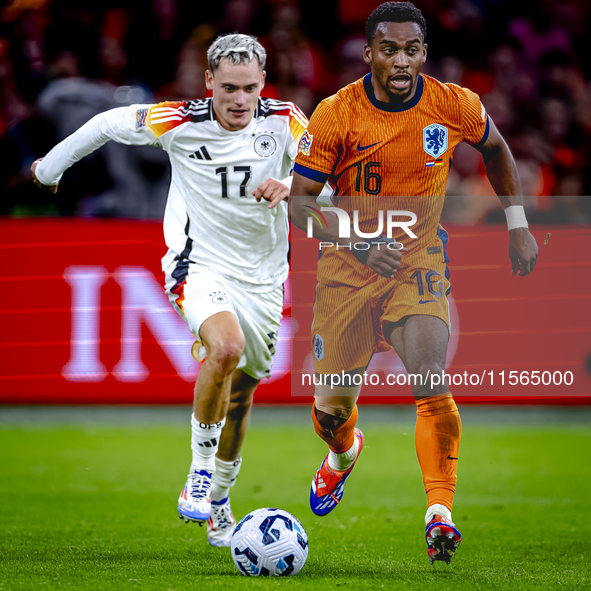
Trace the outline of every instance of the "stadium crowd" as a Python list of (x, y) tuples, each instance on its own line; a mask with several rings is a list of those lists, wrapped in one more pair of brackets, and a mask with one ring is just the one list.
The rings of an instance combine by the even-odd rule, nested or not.
[[(57, 195), (38, 191), (31, 182), (29, 165), (95, 114), (120, 105), (205, 97), (206, 49), (219, 34), (237, 31), (255, 34), (268, 51), (266, 96), (296, 102), (309, 117), (319, 101), (370, 71), (363, 60), (365, 19), (380, 1), (332, 0), (226, 0), (212, 4), (187, 0), (31, 0), (11, 0), (0, 9), (0, 185), (0, 214), (69, 215), (160, 219), (163, 214), (169, 179), (167, 155), (157, 148), (124, 146), (111, 142), (70, 170), (63, 178)], [(591, 223), (591, 102), (591, 56), (584, 45), (587, 31), (591, 30), (591, 5), (584, 0), (548, 0), (515, 2), (511, 0), (416, 0), (428, 21), (427, 43), (433, 48), (422, 71), (443, 81), (456, 83), (476, 91), (516, 157), (530, 223)], [(480, 153), (461, 143), (455, 151), (443, 220), (467, 224), (504, 221), (504, 215), (485, 174)]]

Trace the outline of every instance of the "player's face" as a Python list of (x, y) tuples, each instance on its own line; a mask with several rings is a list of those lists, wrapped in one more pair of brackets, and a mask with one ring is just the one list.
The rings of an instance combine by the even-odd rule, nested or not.
[(427, 45), (423, 43), (423, 37), (420, 27), (414, 22), (397, 23), (393, 22), (383, 22), (378, 24), (375, 35), (370, 45), (365, 45), (364, 60), (371, 66), (374, 91), (378, 100), (385, 102), (406, 102), (414, 96), (421, 68), (426, 59), (426, 51)]
[(233, 64), (226, 59), (222, 59), (218, 68), (213, 72), (207, 70), (206, 75), (206, 87), (213, 91), (213, 105), (216, 117), (222, 127), (230, 131), (235, 131), (245, 128), (251, 122), (257, 102), (264, 84), (265, 72), (260, 69), (256, 58), (247, 64)]

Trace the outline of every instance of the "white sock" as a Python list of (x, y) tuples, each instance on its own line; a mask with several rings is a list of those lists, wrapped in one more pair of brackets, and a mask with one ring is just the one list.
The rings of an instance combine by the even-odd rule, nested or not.
[(435, 514), (440, 515), (444, 517), (453, 523), (452, 518), (451, 512), (446, 506), (439, 504), (432, 504), (427, 510), (425, 517), (425, 521), (426, 525), (429, 523)]
[(353, 464), (357, 456), (359, 448), (359, 439), (355, 437), (353, 446), (347, 451), (343, 453), (336, 453), (331, 450), (329, 451), (328, 462), (330, 468), (340, 472), (348, 470)]
[(215, 456), (215, 474), (211, 494), (211, 501), (222, 501), (228, 497), (230, 488), (235, 484), (241, 466), (242, 460), (240, 456), (234, 461), (226, 462)]
[(192, 433), (191, 441), (192, 455), (191, 473), (195, 471), (205, 470), (214, 474), (215, 468), (215, 455), (218, 449), (221, 432), (225, 422), (225, 418), (219, 423), (209, 425), (209, 424), (200, 423), (193, 414), (191, 419)]

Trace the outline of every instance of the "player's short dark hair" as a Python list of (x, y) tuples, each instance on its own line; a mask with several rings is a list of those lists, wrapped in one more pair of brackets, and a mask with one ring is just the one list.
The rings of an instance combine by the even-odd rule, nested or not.
[(369, 17), (366, 24), (366, 34), (367, 42), (369, 45), (375, 35), (377, 26), (383, 22), (413, 22), (417, 24), (421, 30), (424, 42), (426, 35), (427, 23), (420, 9), (410, 2), (396, 2), (392, 1), (383, 3), (375, 9)]

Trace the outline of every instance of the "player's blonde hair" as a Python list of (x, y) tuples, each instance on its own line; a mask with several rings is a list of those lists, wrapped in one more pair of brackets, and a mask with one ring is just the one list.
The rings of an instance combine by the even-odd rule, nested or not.
[(256, 57), (260, 70), (264, 68), (266, 60), (266, 54), (265, 50), (255, 37), (248, 35), (235, 33), (221, 36), (217, 38), (207, 51), (208, 66), (211, 73), (218, 68), (222, 59), (228, 59), (232, 64), (236, 65), (244, 63), (249, 63)]

